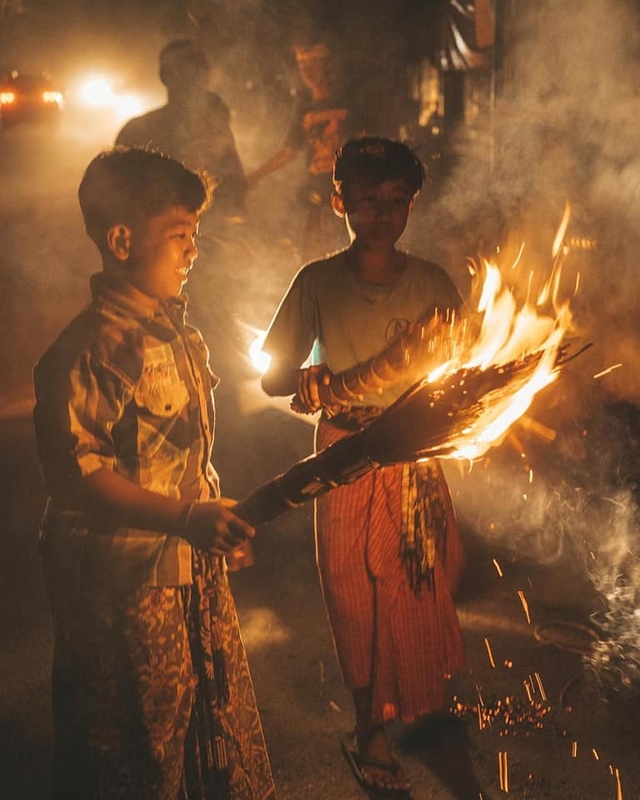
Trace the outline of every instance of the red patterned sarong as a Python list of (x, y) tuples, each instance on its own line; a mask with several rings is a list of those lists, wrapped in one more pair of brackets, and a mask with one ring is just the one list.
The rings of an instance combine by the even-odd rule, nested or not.
[[(424, 714), (445, 707), (446, 677), (463, 666), (463, 643), (452, 596), (462, 568), (463, 552), (448, 489), (439, 464), (430, 461), (431, 485), (435, 494), (426, 501), (446, 513), (427, 515), (436, 527), (431, 580), (417, 588), (412, 586), (403, 558), (403, 469), (402, 465), (373, 471), (350, 485), (337, 488), (316, 500), (316, 540), (318, 565), (338, 658), (346, 685), (351, 690), (372, 686), (374, 723), (394, 718), (409, 722)], [(347, 434), (329, 423), (321, 421), (317, 429), (316, 448), (320, 450)]]

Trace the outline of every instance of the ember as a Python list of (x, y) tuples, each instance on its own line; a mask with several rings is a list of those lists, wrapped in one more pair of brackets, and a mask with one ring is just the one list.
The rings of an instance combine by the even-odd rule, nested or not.
[(545, 725), (546, 720), (551, 711), (551, 706), (545, 701), (532, 700), (531, 696), (526, 700), (507, 695), (504, 699), (497, 699), (490, 703), (480, 703), (469, 706), (465, 705), (458, 697), (453, 697), (450, 711), (462, 719), (474, 718), (478, 720), (478, 726), (480, 730), (490, 729), (500, 737), (521, 735), (530, 736), (533, 732), (541, 730)]

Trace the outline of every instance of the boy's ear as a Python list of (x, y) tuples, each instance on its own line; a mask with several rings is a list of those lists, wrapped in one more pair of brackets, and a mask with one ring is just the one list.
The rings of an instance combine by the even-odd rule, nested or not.
[(122, 261), (126, 261), (130, 255), (131, 243), (131, 230), (127, 225), (119, 224), (110, 228), (107, 232), (107, 243), (110, 250), (117, 260)]
[(333, 192), (331, 196), (331, 203), (334, 213), (341, 218), (344, 218), (346, 211), (344, 203), (343, 197), (335, 192)]

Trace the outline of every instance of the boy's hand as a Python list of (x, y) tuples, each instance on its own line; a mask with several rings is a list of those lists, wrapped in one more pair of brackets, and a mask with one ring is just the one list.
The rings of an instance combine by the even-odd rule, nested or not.
[(319, 390), (319, 386), (329, 386), (332, 373), (326, 364), (321, 364), (299, 370), (298, 389), (296, 397), (302, 407), (309, 412), (316, 412), (322, 408), (322, 403)]
[(255, 529), (244, 520), (233, 513), (232, 508), (237, 505), (236, 501), (229, 498), (220, 498), (216, 500), (194, 503), (183, 533), (184, 538), (196, 549), (207, 551), (217, 556), (224, 556), (229, 554), (255, 535)]

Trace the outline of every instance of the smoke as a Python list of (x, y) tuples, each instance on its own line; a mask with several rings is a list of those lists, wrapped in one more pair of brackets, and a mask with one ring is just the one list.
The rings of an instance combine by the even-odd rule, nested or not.
[[(638, 6), (625, 0), (557, 3), (547, 0), (536, 3), (504, 3), (504, 56), (500, 63), (494, 112), (472, 137), (461, 129), (456, 143), (459, 155), (455, 167), (434, 195), (421, 198), (410, 234), (413, 249), (443, 262), (464, 286), (464, 259), (477, 253), (500, 257), (506, 266), (521, 242), (525, 252), (518, 273), (549, 272), (552, 244), (567, 200), (573, 209), (565, 240), (563, 293), (568, 297), (580, 286), (571, 303), (575, 319), (574, 347), (591, 342), (591, 349), (570, 364), (554, 385), (545, 390), (530, 412), (530, 419), (544, 424), (556, 437), (544, 443), (527, 428), (515, 426), (503, 444), (467, 474), (446, 468), (458, 511), (489, 544), (521, 558), (572, 570), (590, 581), (607, 610), (596, 621), (602, 638), (588, 666), (601, 684), (626, 688), (637, 678), (638, 658), (638, 519), (640, 380), (635, 363), (640, 342), (637, 321), (640, 290), (637, 262), (640, 234), (636, 219), (640, 201), (640, 155), (637, 148), (636, 120), (640, 118)], [(613, 365), (622, 365), (596, 380), (593, 376)]]
[[(551, 262), (551, 244), (566, 200), (573, 206), (566, 238), (596, 242), (596, 250), (571, 249), (566, 258), (567, 286), (579, 275), (579, 292), (572, 301), (578, 342), (593, 342), (592, 350), (575, 360), (538, 401), (530, 415), (556, 432), (555, 441), (544, 443), (517, 426), (502, 447), (462, 479), (449, 469), (458, 510), (490, 546), (588, 580), (599, 597), (588, 610), (600, 640), (584, 659), (586, 672), (602, 695), (631, 692), (639, 674), (638, 517), (640, 385), (634, 365), (638, 346), (637, 315), (640, 296), (636, 260), (639, 243), (636, 215), (640, 198), (640, 162), (633, 122), (640, 117), (637, 7), (625, 2), (521, 3), (508, 19), (501, 87), (494, 118), (495, 164), (490, 178), (463, 162), (433, 209), (435, 231), (452, 219), (458, 232), (468, 219), (479, 228), (486, 243), (499, 244), (510, 238), (524, 242), (529, 268), (546, 269)], [(596, 381), (592, 376), (618, 362), (623, 366)], [(472, 245), (473, 231), (463, 235), (464, 247)]]
[[(566, 264), (568, 288), (579, 274), (580, 291), (573, 302), (579, 336), (594, 343), (593, 351), (583, 361), (585, 373), (594, 373), (620, 360), (624, 367), (603, 381), (616, 397), (634, 400), (640, 397), (640, 385), (628, 357), (637, 346), (635, 319), (640, 288), (635, 263), (639, 237), (636, 216), (640, 198), (640, 156), (637, 151), (635, 122), (640, 116), (637, 7), (624, 0), (556, 3), (546, 0), (540, 3), (504, 3), (504, 56), (500, 65), (494, 114), (485, 114), (490, 127), (479, 131), (473, 141), (464, 140), (463, 155), (431, 203), (426, 195), (411, 235), (419, 248), (430, 250), (462, 280), (464, 258), (480, 249), (490, 255), (499, 246), (524, 242), (528, 269), (547, 270), (551, 262), (551, 246), (566, 200), (573, 206), (567, 239), (579, 244), (570, 250)], [(580, 240), (595, 244), (596, 249), (580, 250)]]

